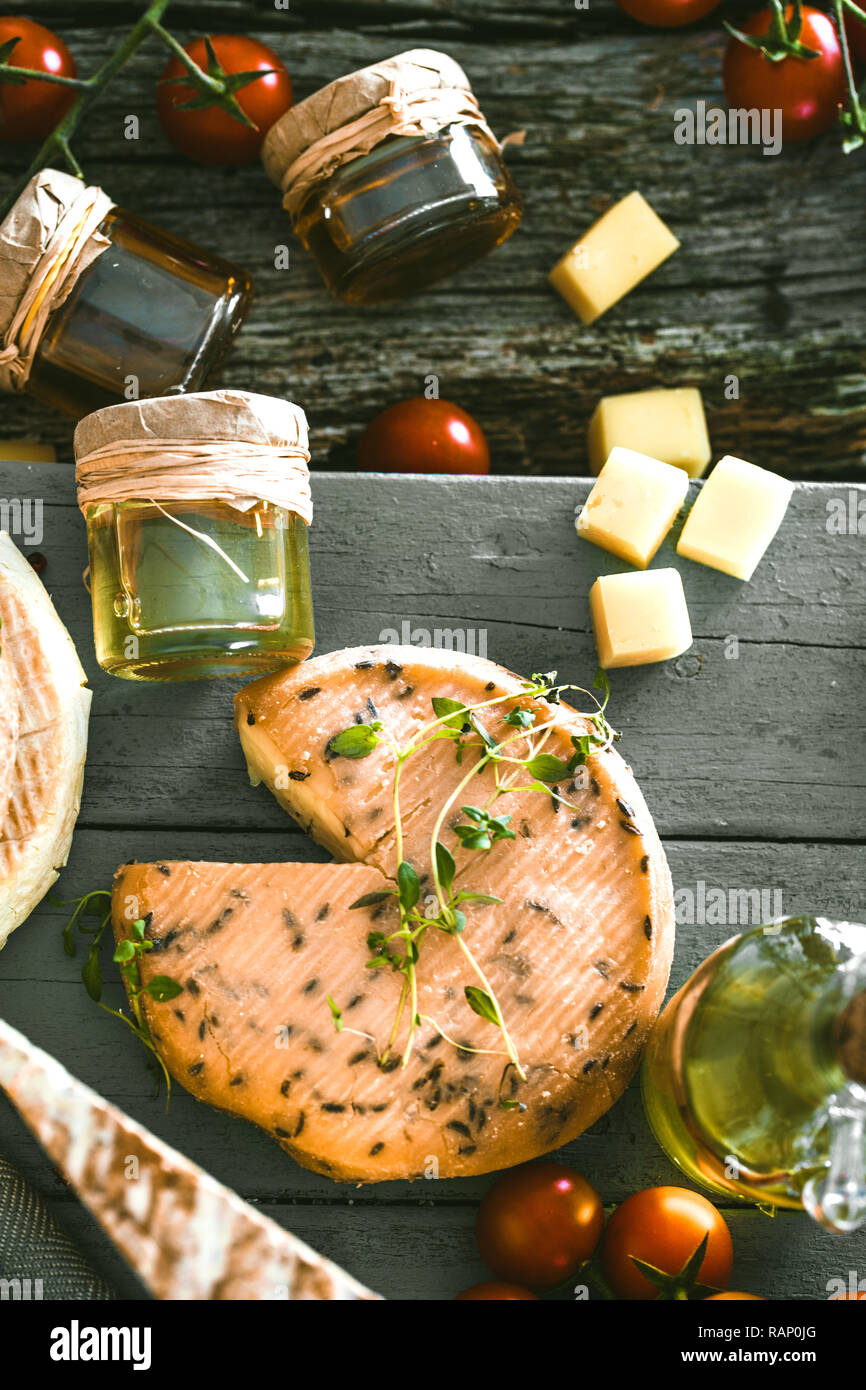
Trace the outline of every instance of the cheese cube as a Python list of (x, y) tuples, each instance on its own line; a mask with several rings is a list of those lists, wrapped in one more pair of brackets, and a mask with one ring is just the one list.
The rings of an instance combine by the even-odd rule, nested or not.
[(683, 470), (690, 477), (701, 477), (712, 457), (701, 395), (696, 388), (659, 388), (645, 391), (605, 397), (600, 400), (590, 421), (588, 443), (591, 472), (598, 474), (613, 448), (619, 446), (639, 451)]
[(644, 570), (661, 544), (686, 496), (689, 480), (684, 471), (641, 453), (618, 447), (612, 450), (577, 520), (576, 528), (579, 535)]
[(600, 576), (591, 588), (589, 598), (599, 662), (605, 668), (639, 665), (670, 659), (684, 652), (693, 641), (681, 577), (675, 569), (667, 569)]
[(638, 191), (634, 191), (610, 208), (558, 262), (548, 276), (549, 280), (586, 325), (591, 324), (631, 290), (675, 251), (680, 244)]
[(21, 440), (0, 441), (0, 461), (9, 461), (35, 463), (56, 461), (56, 452), (53, 446), (41, 444), (32, 440), (19, 439)]
[(702, 489), (688, 516), (677, 547), (679, 554), (743, 580), (749, 580), (781, 524), (793, 491), (793, 484), (780, 476), (733, 456), (725, 456), (716, 465)]

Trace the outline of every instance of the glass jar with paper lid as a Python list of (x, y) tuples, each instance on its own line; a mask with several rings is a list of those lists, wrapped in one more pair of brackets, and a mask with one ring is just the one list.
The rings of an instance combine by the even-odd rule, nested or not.
[(116, 206), (104, 191), (66, 173), (47, 168), (31, 179), (0, 227), (0, 388), (26, 392), (79, 418), (100, 407), (122, 401), (201, 389), (242, 324), (252, 298), (252, 281), (245, 271), (181, 241)]
[(111, 674), (134, 680), (184, 680), (222, 676), (250, 676), (304, 660), (313, 649), (314, 634), (307, 531), (312, 518), (307, 422), (302, 409), (286, 401), (242, 391), (227, 390), (152, 399), (104, 408), (81, 420), (74, 435), (78, 503), (87, 523), (95, 645), (98, 663)]
[(523, 205), (503, 158), (502, 147), (485, 121), (463, 69), (445, 54), (418, 48), (342, 77), (290, 109), (269, 130), (261, 153), (269, 177), (280, 187), (297, 236), (314, 257), (329, 288), (339, 298), (351, 304), (375, 303), (405, 296), (489, 253), (517, 228)]

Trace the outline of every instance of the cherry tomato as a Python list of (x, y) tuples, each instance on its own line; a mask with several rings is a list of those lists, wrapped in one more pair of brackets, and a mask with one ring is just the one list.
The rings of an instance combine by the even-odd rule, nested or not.
[(508, 1283), (491, 1281), (475, 1285), (456, 1295), (455, 1301), (539, 1301), (533, 1293), (517, 1285)]
[(620, 7), (633, 18), (644, 24), (656, 27), (679, 27), (693, 22), (707, 15), (719, 5), (722, 0), (616, 0)]
[[(186, 84), (167, 83), (166, 79), (181, 76), (185, 70), (178, 58), (172, 58), (165, 67), (157, 92), (157, 111), (165, 134), (174, 147), (189, 158), (206, 165), (241, 165), (253, 162), (258, 157), (265, 134), (279, 117), (291, 107), (293, 99), (291, 78), (280, 58), (269, 48), (258, 41), (235, 35), (219, 35), (210, 39), (216, 58), (226, 74), (260, 71), (264, 74), (234, 93), (242, 110), (255, 124), (255, 129), (245, 125), (218, 106), (196, 109), (182, 109), (182, 103), (196, 95), (195, 90)], [(208, 55), (204, 38), (186, 44), (185, 51), (205, 72), (208, 67)]]
[(766, 1301), (762, 1296), (740, 1291), (725, 1291), (708, 1296), (704, 1301), (744, 1301), (748, 1300), (761, 1301)]
[(552, 1289), (574, 1275), (581, 1263), (590, 1257), (597, 1244), (605, 1221), (601, 1199), (589, 1183), (577, 1172), (557, 1163), (543, 1162), (515, 1169), (500, 1177), (482, 1200), (476, 1223), (476, 1236), (481, 1257), (496, 1277), (541, 1291)]
[(850, 51), (861, 63), (866, 64), (866, 26), (851, 14), (846, 12), (844, 16), (845, 31)]
[[(804, 45), (818, 53), (817, 58), (805, 59), (789, 56), (775, 62), (734, 38), (729, 41), (723, 58), (723, 86), (729, 107), (740, 109), (780, 109), (782, 113), (782, 137), (787, 143), (808, 140), (829, 129), (836, 121), (847, 91), (840, 43), (832, 18), (807, 4), (802, 6), (803, 21), (800, 38)], [(748, 19), (741, 27), (744, 34), (753, 35), (766, 33), (772, 13), (765, 9)], [(790, 19), (793, 7), (786, 8), (786, 18)]]
[[(8, 142), (42, 141), (47, 137), (75, 100), (76, 94), (73, 89), (30, 78), (21, 85), (0, 84), (0, 140)], [(8, 59), (11, 65), (67, 77), (77, 77), (77, 66), (66, 44), (47, 28), (29, 19), (13, 16), (0, 18), (0, 45), (19, 38)]]
[(732, 1269), (733, 1251), (730, 1233), (722, 1217), (706, 1198), (689, 1190), (676, 1187), (657, 1187), (638, 1192), (621, 1203), (609, 1219), (600, 1250), (602, 1271), (614, 1292), (623, 1299), (654, 1300), (660, 1291), (633, 1263), (634, 1256), (670, 1275), (679, 1273), (705, 1236), (709, 1236), (707, 1250), (698, 1274), (700, 1283), (721, 1290), (727, 1283)]
[(475, 420), (458, 406), (445, 400), (415, 397), (388, 407), (369, 424), (361, 438), (358, 449), (358, 468), (364, 471), (487, 474), (490, 467), (489, 447), (483, 432)]

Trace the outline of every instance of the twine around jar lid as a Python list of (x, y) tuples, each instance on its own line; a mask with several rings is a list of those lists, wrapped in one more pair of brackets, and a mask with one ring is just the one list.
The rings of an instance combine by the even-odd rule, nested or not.
[(490, 133), (462, 67), (447, 55), (431, 49), (413, 49), (341, 77), (288, 110), (270, 129), (262, 147), (262, 160), (270, 179), (284, 191), (283, 205), (294, 215), (314, 183), (330, 176), (336, 168), (369, 152), (376, 145), (394, 135), (430, 135), (452, 124), (477, 124)]
[(289, 401), (249, 392), (229, 389), (153, 398), (105, 407), (81, 419), (74, 434), (78, 503), (82, 512), (100, 503), (145, 500), (158, 502), (216, 500), (244, 510), (261, 500), (295, 513), (308, 524), (312, 521), (307, 420), (302, 409)]
[(46, 168), (32, 177), (0, 226), (0, 388), (10, 391), (24, 390), (49, 315), (64, 302), (87, 267), (110, 246), (110, 241), (99, 229), (114, 203), (99, 187), (86, 185), (82, 179), (61, 171)]

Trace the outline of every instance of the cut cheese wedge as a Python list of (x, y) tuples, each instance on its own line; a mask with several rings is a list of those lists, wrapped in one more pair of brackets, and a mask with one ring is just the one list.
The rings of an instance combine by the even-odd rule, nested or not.
[[(674, 944), (672, 889), (664, 854), (643, 799), (625, 763), (612, 750), (590, 758), (585, 773), (542, 792), (517, 789), (498, 799), (495, 814), (509, 814), (515, 836), (484, 852), (461, 849), (454, 828), (464, 803), (483, 805), (494, 787), (488, 770), (457, 790), (473, 763), (456, 761), (454, 742), (440, 739), (404, 764), (401, 780), (402, 854), (422, 879), (422, 905), (430, 892), (430, 841), (444, 803), (454, 795), (438, 836), (455, 855), (458, 889), (504, 900), (466, 905), (465, 939), (496, 995), (527, 1079), (510, 1066), (498, 1028), (472, 1011), (464, 990), (479, 982), (455, 938), (432, 928), (422, 940), (418, 965), (418, 1031), (408, 1064), (399, 1065), (409, 1018), (405, 1013), (386, 1068), (380, 1064), (398, 1006), (402, 977), (389, 969), (368, 969), (370, 932), (392, 932), (399, 924), (393, 900), (353, 909), (356, 899), (391, 885), (398, 861), (393, 802), (394, 756), (383, 748), (360, 760), (334, 754), (332, 738), (360, 720), (378, 718), (400, 746), (432, 720), (434, 696), (474, 703), (507, 693), (511, 701), (480, 717), (494, 739), (516, 733), (501, 717), (521, 697), (552, 730), (533, 736), (544, 752), (566, 760), (587, 721), (567, 706), (527, 700), (519, 677), (482, 659), (410, 648), (360, 648), (331, 654), (255, 682), (236, 697), (236, 719), (254, 780), (264, 780), (310, 833), (346, 863), (249, 866), (199, 863), (133, 864), (119, 869), (112, 903), (118, 939), (141, 917), (156, 949), (144, 957), (143, 976), (166, 975), (184, 985), (182, 998), (145, 1005), (154, 1040), (171, 1073), (197, 1097), (260, 1124), (305, 1166), (339, 1179), (360, 1181), (480, 1173), (531, 1159), (570, 1140), (602, 1115), (627, 1086), (663, 997)], [(342, 1031), (336, 1031), (329, 998), (341, 1014)]]
[[(5, 532), (0, 534), (0, 639), (3, 665), (8, 662), (6, 683), (13, 679), (17, 692), (18, 733), (8, 794), (0, 832), (0, 948), (14, 929), (23, 922), (56, 879), (67, 858), (81, 797), (91, 692), (85, 688), (86, 677), (71, 640), (40, 580)], [(0, 759), (0, 768), (9, 755), (8, 735)]]

